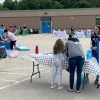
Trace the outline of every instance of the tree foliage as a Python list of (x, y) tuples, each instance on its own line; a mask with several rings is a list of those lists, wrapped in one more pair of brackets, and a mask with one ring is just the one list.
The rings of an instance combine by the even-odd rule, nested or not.
[(5, 0), (4, 4), (3, 2), (3, 7), (8, 9), (13, 10), (15, 7), (15, 5), (13, 1), (11, 0)]
[(3, 4), (4, 5), (0, 5), (0, 10), (4, 9), (15, 10), (26, 10), (41, 9), (59, 9), (74, 8), (90, 8), (94, 7), (92, 8), (96, 7), (100, 7), (100, 0), (5, 0)]
[(79, 0), (81, 1), (76, 2), (74, 6), (77, 8), (90, 8), (90, 3), (88, 1), (84, 0)]
[(0, 10), (5, 10), (5, 9), (0, 3)]

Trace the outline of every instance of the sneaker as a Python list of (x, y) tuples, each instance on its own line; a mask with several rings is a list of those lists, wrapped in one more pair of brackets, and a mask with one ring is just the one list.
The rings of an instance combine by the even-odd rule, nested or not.
[(76, 91), (76, 93), (80, 93), (80, 91)]
[(69, 87), (68, 91), (73, 92), (73, 89), (70, 89)]
[(56, 86), (58, 85), (55, 84), (51, 85), (51, 89), (58, 87)]
[(63, 89), (63, 86), (62, 85), (58, 85), (57, 89)]

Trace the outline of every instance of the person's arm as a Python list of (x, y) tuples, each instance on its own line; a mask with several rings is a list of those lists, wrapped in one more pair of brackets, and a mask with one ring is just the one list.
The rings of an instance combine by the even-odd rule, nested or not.
[(3, 39), (0, 33), (0, 40), (3, 41)]
[(97, 48), (97, 42), (95, 36), (93, 36), (95, 35), (91, 36), (91, 48), (92, 50), (96, 50)]
[(2, 38), (3, 41), (6, 42), (10, 39), (8, 37), (7, 34), (5, 38)]
[(5, 38), (2, 38), (4, 42), (7, 42), (9, 39), (7, 35)]
[(68, 56), (68, 42), (66, 42), (65, 45), (65, 54), (67, 58)]
[(82, 58), (85, 58), (84, 50), (80, 42), (80, 46), (82, 53)]

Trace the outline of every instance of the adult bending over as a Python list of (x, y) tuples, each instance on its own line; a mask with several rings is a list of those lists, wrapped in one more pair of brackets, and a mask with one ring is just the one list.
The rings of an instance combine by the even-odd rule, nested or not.
[(76, 38), (74, 38), (70, 36), (68, 39), (68, 40), (65, 45), (65, 53), (67, 57), (68, 55), (69, 61), (69, 66), (70, 72), (69, 70), (70, 74), (70, 79), (69, 77), (70, 81), (70, 86), (69, 91), (73, 92), (74, 78), (75, 70), (77, 67), (77, 79), (76, 88), (76, 92), (80, 92), (81, 82), (81, 77), (82, 69), (84, 62), (84, 54), (83, 49), (78, 39)]
[(13, 49), (13, 47), (16, 47), (16, 40), (17, 40), (15, 35), (11, 32), (6, 29), (4, 31), (6, 34), (6, 38), (4, 39), (10, 40), (10, 49)]

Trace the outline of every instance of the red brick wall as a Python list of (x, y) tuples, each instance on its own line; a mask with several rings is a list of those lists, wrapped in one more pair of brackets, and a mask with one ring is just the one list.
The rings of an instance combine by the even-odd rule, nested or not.
[(0, 24), (2, 24), (6, 27), (8, 27), (14, 25), (23, 27), (23, 25), (25, 25), (31, 28), (39, 28), (40, 26), (40, 18), (38, 17), (27, 17), (25, 18), (0, 18)]
[[(64, 29), (70, 29), (71, 25), (72, 26), (76, 29), (82, 29), (86, 28), (85, 29), (89, 28), (93, 28), (95, 24), (95, 16), (89, 16), (85, 15), (87, 16), (83, 15), (85, 16), (55, 16), (51, 17), (52, 23), (52, 28), (55, 29), (59, 29), (57, 28)], [(6, 27), (14, 25), (18, 26), (18, 25), (23, 27), (23, 25), (27, 25), (28, 27), (33, 28), (40, 29), (40, 23), (41, 17), (21, 17), (17, 18), (17, 17), (15, 18), (11, 17), (13, 18), (8, 18), (4, 17), (6, 18), (0, 18), (0, 24), (4, 24), (5, 28)]]
[(66, 29), (71, 28), (69, 27), (74, 26), (74, 28), (79, 29), (83, 28), (81, 29), (85, 28), (83, 29), (88, 28), (93, 28), (95, 24), (95, 16), (63, 16), (61, 17), (53, 17), (52, 20), (52, 25), (54, 26), (51, 26), (55, 29), (59, 28)]

